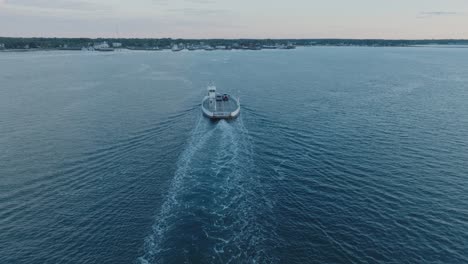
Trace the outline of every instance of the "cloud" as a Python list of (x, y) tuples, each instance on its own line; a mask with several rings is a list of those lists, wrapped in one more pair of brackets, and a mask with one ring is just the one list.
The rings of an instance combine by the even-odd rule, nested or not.
[[(184, 5), (201, 5), (214, 4), (217, 2), (213, 0), (182, 0), (184, 1), (178, 3), (182, 3)], [(158, 5), (166, 6), (170, 4), (174, 4), (174, 1), (168, 0), (152, 0), (152, 3)]]
[(152, 0), (152, 3), (158, 5), (167, 5), (171, 2), (168, 0)]
[(195, 8), (178, 8), (176, 9), (168, 9), (167, 11), (171, 12), (172, 13), (180, 13), (184, 15), (193, 16), (202, 16), (221, 15), (225, 15), (229, 13), (230, 13), (230, 11), (225, 9), (215, 9)]
[(431, 12), (423, 12), (419, 13), (422, 15), (439, 16), (445, 16), (458, 15), (462, 13), (457, 12), (438, 11), (433, 11)]
[(101, 4), (97, 4), (90, 1), (76, 0), (0, 0), (4, 4), (11, 6), (24, 7), (29, 8), (52, 9), (74, 10), (81, 11), (96, 10), (100, 10), (108, 8), (107, 6)]
[(429, 12), (420, 12), (416, 18), (419, 19), (426, 19), (436, 17), (446, 17), (459, 16), (464, 14), (460, 12), (448, 11), (431, 11)]
[(185, 0), (185, 2), (189, 2), (199, 4), (210, 4), (217, 3), (213, 0)]
[(433, 17), (452, 16), (459, 16), (464, 14), (460, 12), (446, 11), (431, 11), (429, 12), (420, 12), (417, 18), (421, 19)]

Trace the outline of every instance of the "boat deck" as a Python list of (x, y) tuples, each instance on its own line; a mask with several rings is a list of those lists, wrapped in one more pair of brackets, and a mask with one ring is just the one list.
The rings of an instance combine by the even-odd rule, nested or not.
[(210, 112), (212, 112), (212, 118), (225, 118), (236, 117), (231, 115), (239, 108), (238, 101), (234, 98), (232, 96), (228, 95), (229, 100), (227, 101), (216, 101), (216, 107), (214, 107), (214, 105), (210, 106), (209, 100), (204, 100), (203, 103), (202, 107), (209, 111)]

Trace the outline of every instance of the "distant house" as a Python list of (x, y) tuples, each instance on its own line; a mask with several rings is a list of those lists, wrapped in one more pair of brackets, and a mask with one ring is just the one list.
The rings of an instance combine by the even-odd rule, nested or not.
[(30, 45), (28, 44), (27, 43), (24, 47), (24, 49), (30, 49)]
[(109, 44), (105, 41), (101, 43), (95, 43), (93, 47), (95, 48), (93, 49), (106, 49), (110, 48)]
[(5, 44), (1, 43), (0, 44), (0, 49), (5, 49)]
[(180, 44), (174, 44), (171, 49), (176, 52), (177, 51), (181, 51), (185, 49), (185, 45), (182, 43), (178, 43)]
[(113, 42), (115, 43), (112, 43), (112, 47), (117, 48), (118, 48), (122, 47), (122, 43), (117, 42)]

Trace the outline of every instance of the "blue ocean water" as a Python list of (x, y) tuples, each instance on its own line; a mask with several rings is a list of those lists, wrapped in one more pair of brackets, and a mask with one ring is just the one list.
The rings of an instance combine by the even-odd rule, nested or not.
[[(445, 48), (395, 48), (315, 47), (291, 50), (187, 52), (150, 52), (130, 51), (109, 53), (61, 52), (0, 53), (0, 263), (468, 263), (468, 54), (465, 49)], [(199, 106), (209, 81), (214, 81), (220, 91), (240, 96), (242, 115), (234, 121), (212, 122), (202, 117)]]

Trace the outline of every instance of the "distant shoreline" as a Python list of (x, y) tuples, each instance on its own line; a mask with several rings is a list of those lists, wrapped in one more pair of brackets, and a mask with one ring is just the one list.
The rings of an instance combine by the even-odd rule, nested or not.
[(178, 51), (186, 49), (191, 50), (228, 50), (232, 49), (247, 50), (274, 49), (292, 49), (296, 47), (323, 46), (352, 46), (375, 47), (438, 47), (442, 46), (461, 47), (468, 46), (468, 40), (464, 39), (401, 40), (371, 39), (173, 39), (169, 38), (149, 39), (107, 38), (24, 38), (0, 37), (0, 50), (6, 51), (17, 50), (15, 51), (32, 50), (66, 50), (99, 49), (103, 51), (109, 51), (115, 48), (123, 48), (135, 50), (169, 50)]
[[(73, 48), (69, 49), (57, 48), (32, 48), (26, 49), (0, 49), (0, 53), (15, 53), (13, 52), (22, 53), (34, 52), (49, 51), (72, 51), (89, 52), (104, 53), (124, 51), (136, 51), (159, 52), (177, 52), (170, 49), (171, 48), (163, 49), (146, 49), (124, 48), (117, 48), (114, 50), (109, 50), (103, 51), (95, 50), (91, 51)], [(464, 45), (443, 44), (441, 45), (419, 45), (397, 46), (366, 46), (362, 45), (358, 46), (354, 45), (322, 45), (296, 46), (302, 48), (327, 47), (334, 47), (343, 48), (348, 47), (363, 48), (367, 47), (372, 48), (432, 48), (444, 48), (463, 49), (468, 48), (468, 44)], [(249, 49), (245, 51), (272, 50), (270, 49), (263, 49)], [(230, 51), (233, 49), (212, 49), (219, 51)], [(176, 51), (191, 52), (195, 50), (189, 50), (185, 49), (183, 50), (178, 50)], [(203, 51), (210, 52), (203, 49), (198, 49), (195, 51)], [(245, 49), (234, 49), (241, 51)]]

